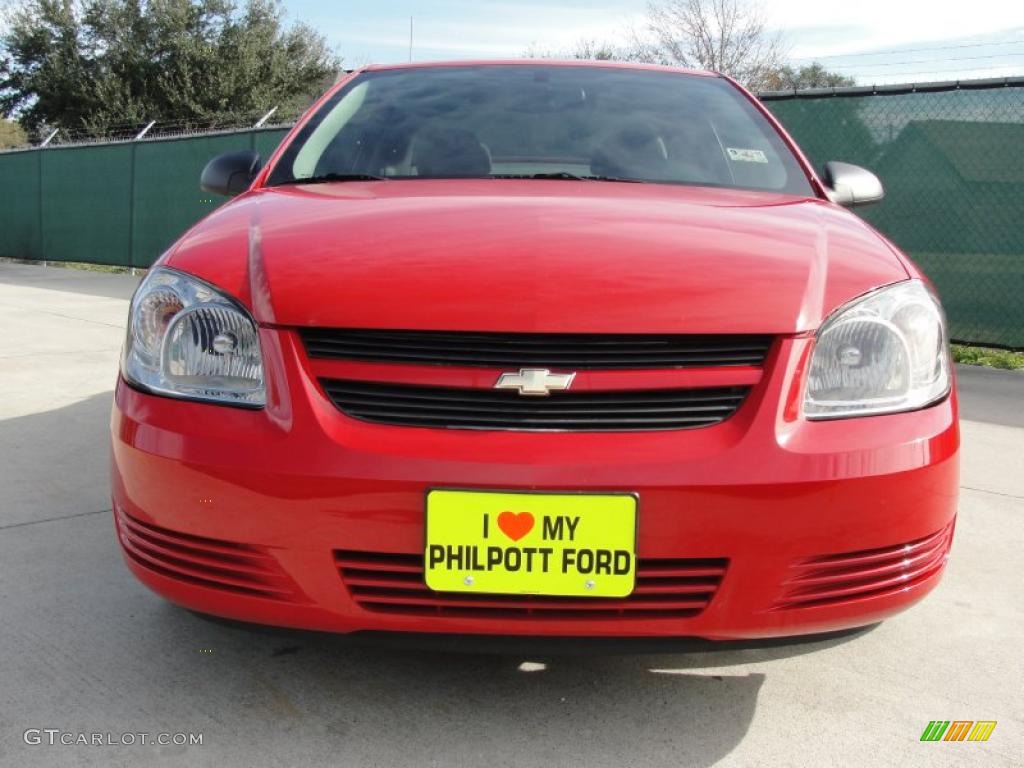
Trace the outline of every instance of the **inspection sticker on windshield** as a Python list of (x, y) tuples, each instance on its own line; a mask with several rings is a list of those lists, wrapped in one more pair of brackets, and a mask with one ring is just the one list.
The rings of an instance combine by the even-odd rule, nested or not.
[(548, 493), (503, 493), (476, 491), (432, 490), (427, 494), (424, 568), (426, 585), (434, 591), (451, 592), (596, 597), (626, 597), (635, 586), (637, 500), (634, 494)]
[(768, 158), (762, 150), (755, 149), (727, 147), (726, 150), (729, 157), (732, 161), (743, 162), (768, 163)]

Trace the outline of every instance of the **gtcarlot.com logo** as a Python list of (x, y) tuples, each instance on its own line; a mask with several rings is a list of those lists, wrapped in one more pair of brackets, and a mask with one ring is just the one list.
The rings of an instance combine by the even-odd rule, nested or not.
[(930, 721), (919, 741), (987, 741), (998, 721)]
[(122, 746), (145, 745), (172, 746), (195, 746), (203, 744), (203, 733), (171, 733), (129, 732), (119, 733), (105, 732), (101, 733), (69, 732), (51, 728), (31, 728), (24, 730), (23, 741), (29, 745), (97, 746)]

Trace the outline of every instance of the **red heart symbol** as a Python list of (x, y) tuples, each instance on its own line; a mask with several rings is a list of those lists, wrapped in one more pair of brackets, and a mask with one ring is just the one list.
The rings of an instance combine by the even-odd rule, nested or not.
[(508, 537), (514, 541), (518, 541), (528, 534), (533, 528), (535, 523), (534, 516), (528, 512), (522, 512), (516, 513), (509, 511), (505, 511), (500, 513), (497, 519), (498, 526)]

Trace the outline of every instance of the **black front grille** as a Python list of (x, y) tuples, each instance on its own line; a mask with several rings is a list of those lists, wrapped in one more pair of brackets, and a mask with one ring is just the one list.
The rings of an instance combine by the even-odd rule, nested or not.
[(449, 332), (311, 328), (300, 330), (308, 355), (312, 358), (404, 363), (496, 367), (539, 366), (574, 370), (668, 368), (717, 366), (761, 366), (772, 340), (772, 336), (758, 335), (573, 334), (522, 334), (475, 332)]
[(659, 430), (704, 427), (719, 423), (734, 413), (749, 391), (749, 387), (732, 387), (634, 391), (556, 392), (544, 397), (523, 396), (514, 391), (405, 385), (364, 381), (324, 379), (320, 382), (333, 403), (347, 415), (366, 421), (393, 425), (504, 430), (623, 431)]

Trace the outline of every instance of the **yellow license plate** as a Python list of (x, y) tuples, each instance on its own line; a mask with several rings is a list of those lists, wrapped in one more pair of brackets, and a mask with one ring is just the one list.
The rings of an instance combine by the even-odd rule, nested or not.
[(637, 502), (633, 494), (509, 493), (448, 490), (432, 490), (427, 494), (426, 515), (425, 578), (428, 588), (440, 592), (519, 594), (592, 597), (625, 597), (635, 589)]

